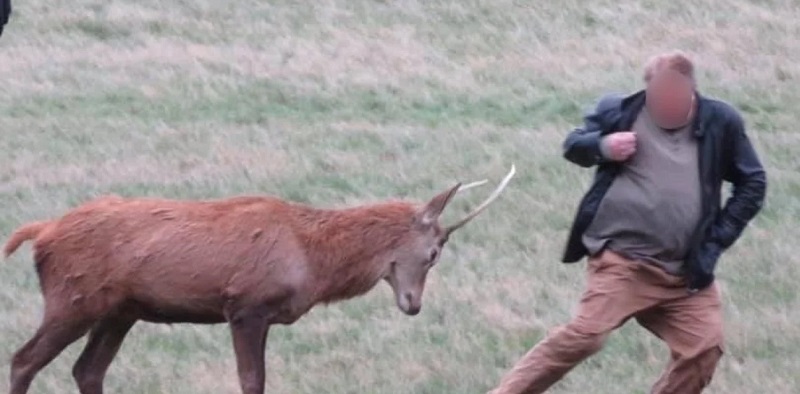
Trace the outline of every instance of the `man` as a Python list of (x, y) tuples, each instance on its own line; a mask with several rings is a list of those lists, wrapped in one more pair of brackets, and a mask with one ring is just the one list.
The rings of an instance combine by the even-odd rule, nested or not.
[[(721, 297), (714, 281), (714, 268), (721, 253), (733, 244), (763, 204), (766, 187), (765, 172), (745, 132), (741, 116), (730, 105), (701, 96), (696, 89), (693, 63), (683, 53), (675, 52), (654, 57), (644, 69), (645, 90), (627, 97), (609, 96), (602, 98), (594, 111), (585, 117), (585, 124), (569, 133), (563, 146), (566, 159), (583, 167), (598, 166), (593, 185), (580, 203), (563, 260), (571, 264), (588, 255), (588, 283), (575, 316), (568, 324), (553, 331), (518, 362), (503, 379), (493, 394), (543, 393), (578, 363), (600, 350), (609, 333), (633, 317), (638, 323), (666, 342), (671, 351), (670, 363), (651, 390), (657, 394), (699, 394), (709, 383), (723, 351)], [(722, 181), (733, 184), (732, 194), (720, 208)]]
[(8, 22), (12, 10), (11, 7), (11, 0), (0, 0), (0, 36), (2, 35), (5, 24)]

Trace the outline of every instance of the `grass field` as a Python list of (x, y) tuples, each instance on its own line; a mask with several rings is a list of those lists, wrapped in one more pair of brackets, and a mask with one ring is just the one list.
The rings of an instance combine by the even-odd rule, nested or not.
[[(794, 0), (704, 1), (687, 8), (679, 2), (586, 0), (544, 2), (451, 0), (407, 1), (325, 0), (307, 3), (284, 1), (27, 0), (16, 2), (13, 18), (0, 42), (0, 234), (4, 237), (23, 222), (55, 216), (99, 194), (201, 198), (264, 193), (331, 208), (395, 197), (426, 199), (458, 180), (499, 179), (513, 162), (519, 173), (500, 202), (451, 240), (429, 281), (421, 314), (413, 319), (401, 315), (384, 283), (363, 299), (316, 309), (293, 326), (272, 329), (268, 347), (269, 393), (481, 393), (491, 388), (508, 368), (553, 326), (567, 321), (584, 284), (584, 264), (568, 266), (558, 263), (575, 205), (592, 176), (560, 157), (562, 139), (599, 94), (639, 88), (641, 63), (657, 52), (680, 47), (696, 57), (701, 91), (730, 101), (743, 111), (752, 138), (768, 168), (770, 184), (766, 208), (719, 265), (725, 305), (727, 353), (708, 393), (800, 393), (800, 248), (800, 137), (798, 111), (800, 104), (800, 5)], [(133, 329), (105, 380), (108, 393), (234, 393), (238, 391), (231, 342), (226, 326), (138, 325)], [(646, 393), (669, 355), (659, 341), (631, 322), (612, 336), (603, 352), (575, 369), (552, 393)], [(0, 391), (5, 392), (9, 358), (37, 328), (43, 307), (28, 247), (0, 267)], [(35, 379), (33, 393), (77, 393), (69, 372), (84, 340), (69, 348)], [(480, 191), (458, 199), (446, 216), (451, 221), (484, 196)]]

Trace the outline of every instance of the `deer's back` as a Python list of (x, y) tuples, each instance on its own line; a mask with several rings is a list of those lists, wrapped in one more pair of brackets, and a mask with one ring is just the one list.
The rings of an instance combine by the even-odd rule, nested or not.
[(188, 201), (153, 199), (127, 199), (116, 197), (104, 197), (89, 202), (69, 212), (55, 223), (51, 230), (38, 239), (35, 246), (36, 256), (43, 288), (69, 292), (69, 298), (81, 297), (87, 298), (105, 294), (109, 297), (132, 299), (142, 307), (156, 306), (160, 309), (216, 314), (228, 296), (268, 297), (270, 292), (281, 291), (289, 282), (302, 280), (303, 269), (302, 252), (293, 237), (291, 226), (292, 210), (297, 207), (272, 197), (242, 197), (213, 201)]

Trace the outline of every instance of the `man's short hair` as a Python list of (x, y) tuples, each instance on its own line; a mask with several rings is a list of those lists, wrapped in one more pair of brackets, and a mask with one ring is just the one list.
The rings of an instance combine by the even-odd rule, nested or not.
[(681, 51), (674, 51), (661, 54), (651, 57), (645, 65), (643, 78), (646, 83), (650, 81), (657, 73), (668, 70), (678, 73), (688, 78), (693, 82), (695, 81), (694, 74), (694, 65), (692, 61), (686, 54)]

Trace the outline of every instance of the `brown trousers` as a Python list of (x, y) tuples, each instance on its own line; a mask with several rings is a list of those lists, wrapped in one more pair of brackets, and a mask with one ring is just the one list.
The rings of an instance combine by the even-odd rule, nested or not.
[(666, 273), (659, 268), (647, 263), (632, 261), (607, 250), (599, 256), (589, 259), (587, 288), (582, 296), (576, 316), (567, 325), (556, 329), (524, 356), (502, 380), (492, 394), (531, 394), (544, 392), (580, 362), (600, 350), (609, 333), (634, 316), (638, 323), (666, 342), (671, 352), (670, 363), (652, 388), (652, 394), (687, 394), (700, 393), (709, 383), (723, 350), (722, 318), (720, 296), (716, 284), (692, 295), (688, 294), (683, 279)]

